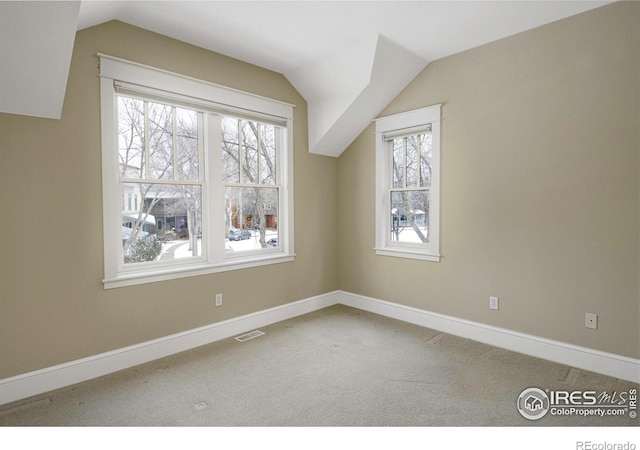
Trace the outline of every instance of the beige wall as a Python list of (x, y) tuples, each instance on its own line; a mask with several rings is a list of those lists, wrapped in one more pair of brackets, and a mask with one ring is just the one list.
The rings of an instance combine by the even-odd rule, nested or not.
[[(374, 129), (371, 125), (340, 158), (338, 171), (339, 279), (340, 289), (482, 323), (635, 358), (640, 356), (639, 230), (640, 74), (640, 3), (611, 5), (431, 63), (383, 112), (382, 116), (442, 102), (441, 263), (433, 263), (374, 255)], [(598, 331), (584, 328), (585, 312), (599, 314)], [(492, 311), (487, 307), (490, 294), (500, 297), (500, 311)]]
[[(0, 113), (0, 179), (2, 230), (0, 234), (0, 379), (126, 346), (323, 293), (337, 289), (336, 248), (326, 243), (334, 241), (335, 227), (337, 160), (308, 154), (306, 103), (282, 75), (117, 22), (111, 22), (77, 33), (62, 120), (47, 120)], [(150, 65), (295, 104), (294, 130), (296, 262), (104, 291), (101, 281), (103, 274), (100, 124), (99, 106), (98, 52)], [(224, 293), (224, 307), (213, 308), (215, 293)]]

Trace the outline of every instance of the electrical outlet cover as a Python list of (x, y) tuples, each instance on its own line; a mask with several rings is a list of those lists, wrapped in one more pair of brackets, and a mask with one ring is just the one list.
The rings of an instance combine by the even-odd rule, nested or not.
[(592, 329), (597, 329), (597, 315), (592, 313), (586, 313), (585, 320), (585, 327)]

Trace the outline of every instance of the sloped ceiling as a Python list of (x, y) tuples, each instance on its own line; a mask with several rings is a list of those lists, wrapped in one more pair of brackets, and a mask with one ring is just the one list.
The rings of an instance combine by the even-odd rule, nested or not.
[(407, 84), (431, 61), (609, 3), (604, 1), (263, 1), (164, 1), (0, 2), (0, 112), (60, 118), (75, 31), (115, 19), (273, 70), (284, 74), (308, 102), (310, 152), (338, 157), (352, 141)]
[(80, 6), (79, 2), (0, 2), (0, 112), (50, 118), (60, 118), (64, 98)]

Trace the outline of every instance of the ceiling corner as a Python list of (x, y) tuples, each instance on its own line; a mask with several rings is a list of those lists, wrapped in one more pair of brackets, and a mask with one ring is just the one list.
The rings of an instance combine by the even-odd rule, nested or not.
[[(384, 36), (378, 35), (374, 53), (367, 65), (369, 76), (367, 81), (356, 95), (341, 102), (337, 101), (333, 104), (342, 104), (342, 109), (336, 112), (335, 108), (329, 109), (326, 102), (315, 102), (309, 99), (309, 123), (310, 133), (309, 152), (316, 154), (338, 157), (371, 122), (408, 84), (428, 64), (426, 60)], [(314, 134), (310, 131), (321, 122), (330, 122), (321, 134)]]

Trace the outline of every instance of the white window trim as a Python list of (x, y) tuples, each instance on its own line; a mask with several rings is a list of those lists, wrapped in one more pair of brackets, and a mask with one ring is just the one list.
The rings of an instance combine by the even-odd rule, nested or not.
[[(375, 211), (376, 235), (375, 250), (378, 255), (407, 258), (439, 262), (441, 257), (439, 244), (440, 214), (440, 136), (441, 104), (375, 119), (376, 146), (376, 202)], [(429, 193), (430, 204), (429, 211), (429, 244), (415, 244), (391, 241), (390, 236), (391, 225), (390, 220), (390, 207), (391, 169), (392, 160), (389, 145), (389, 138), (418, 133), (431, 123), (432, 135), (432, 178)]]
[[(270, 264), (294, 261), (293, 134), (293, 105), (174, 73), (99, 53), (100, 71), (102, 149), (103, 219), (104, 247), (104, 289), (113, 288), (254, 267)], [(224, 241), (211, 239), (220, 231), (224, 232), (224, 219), (214, 222), (212, 217), (207, 222), (208, 245), (204, 256), (175, 264), (164, 264), (139, 269), (124, 267), (120, 259), (121, 235), (121, 197), (118, 174), (117, 129), (115, 84), (144, 93), (156, 94), (160, 91), (163, 98), (199, 106), (207, 110), (261, 120), (286, 126), (287, 139), (279, 157), (281, 182), (279, 220), (279, 246), (273, 249), (229, 255), (224, 253)], [(205, 183), (210, 186), (209, 192), (203, 194), (203, 201), (208, 203), (205, 215), (224, 204), (223, 184), (209, 178), (217, 173), (222, 174), (219, 147), (208, 145), (208, 150), (203, 157), (206, 168)], [(214, 127), (206, 127), (205, 139), (214, 144), (219, 137)]]

